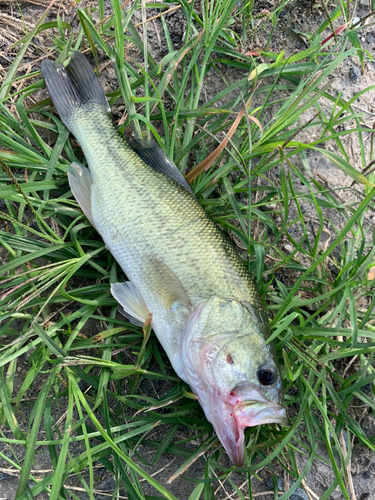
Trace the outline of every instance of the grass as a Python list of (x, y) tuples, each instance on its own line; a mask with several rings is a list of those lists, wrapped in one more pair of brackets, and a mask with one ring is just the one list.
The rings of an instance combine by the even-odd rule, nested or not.
[[(329, 77), (351, 57), (363, 64), (370, 55), (360, 47), (358, 32), (362, 26), (350, 24), (353, 2), (341, 2), (313, 36), (309, 47), (291, 56), (263, 51), (263, 62), (247, 51), (248, 44), (266, 28), (272, 38), (281, 14), (292, 2), (280, 2), (272, 13), (255, 13), (253, 2), (238, 7), (235, 0), (196, 3), (182, 0), (177, 4), (187, 22), (184, 42), (175, 50), (164, 15), (157, 18), (169, 51), (160, 61), (154, 61), (135, 26), (134, 13), (140, 11), (145, 37), (151, 9), (171, 8), (171, 3), (128, 2), (123, 9), (117, 0), (112, 0), (112, 14), (106, 18), (103, 0), (89, 8), (76, 7), (80, 27), (74, 29), (59, 18), (49, 22), (40, 21), (20, 42), (21, 47), (0, 87), (0, 197), (2, 201), (0, 240), (4, 261), (1, 280), (0, 416), (4, 431), (0, 439), (12, 453), (0, 455), (19, 476), (16, 499), (25, 499), (43, 492), (55, 499), (96, 495), (97, 464), (115, 476), (114, 499), (122, 487), (130, 499), (175, 498), (169, 485), (146, 472), (159, 469), (165, 455), (178, 457), (172, 478), (186, 477), (190, 500), (214, 498), (219, 482), (242, 499), (253, 497), (251, 480), (266, 466), (273, 477), (275, 499), (278, 495), (276, 479), (282, 469), (296, 483), (279, 498), (287, 499), (301, 486), (312, 462), (328, 463), (335, 477), (320, 499), (328, 499), (337, 486), (346, 500), (353, 494), (350, 464), (354, 447), (375, 451), (374, 439), (367, 436), (352, 406), (359, 399), (374, 416), (374, 355), (375, 349), (374, 234), (366, 216), (374, 209), (373, 136), (354, 100), (370, 91), (371, 86), (349, 100), (330, 92)], [(64, 62), (72, 49), (93, 53), (95, 62), (112, 60), (119, 88), (107, 96), (114, 107), (121, 97), (126, 112), (119, 131), (154, 139), (188, 176), (199, 199), (213, 219), (237, 242), (266, 302), (284, 380), (291, 426), (246, 429), (247, 455), (240, 484), (237, 479), (189, 387), (177, 379), (154, 335), (119, 319), (109, 288), (121, 271), (77, 205), (68, 186), (66, 172), (71, 161), (84, 161), (78, 146), (54, 113), (49, 100), (39, 98), (43, 83), (37, 65), (29, 77), (17, 72), (37, 33), (48, 34), (53, 45), (52, 56)], [(352, 179), (351, 187), (334, 187), (310, 170), (312, 153)], [(38, 451), (48, 451), (52, 470), (42, 476), (32, 469)], [(210, 75), (223, 82), (222, 90), (209, 99), (201, 99)], [(361, 168), (352, 166), (349, 138), (359, 146)], [(328, 27), (347, 23), (347, 27), (323, 46)], [(224, 66), (243, 76), (233, 83), (225, 82)], [(26, 426), (20, 422), (20, 408), (31, 405), (30, 417)], [(123, 56), (130, 44), (140, 51), (138, 59)], [(15, 376), (26, 358), (29, 366), (20, 383)], [(199, 478), (188, 467), (202, 455)], [(306, 219), (305, 204), (317, 224), (313, 233)], [(152, 382), (164, 384), (156, 397)], [(21, 445), (25, 450), (21, 461), (16, 450)], [(243, 117), (233, 124), (246, 102)], [(58, 421), (56, 408), (65, 409)], [(28, 395), (37, 387), (36, 400)], [(72, 475), (80, 486), (71, 487)], [(142, 445), (152, 454), (141, 453)]]

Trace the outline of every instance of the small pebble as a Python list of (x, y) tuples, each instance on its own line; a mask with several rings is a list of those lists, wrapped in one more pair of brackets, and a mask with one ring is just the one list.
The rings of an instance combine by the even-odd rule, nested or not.
[[(302, 488), (298, 487), (290, 497), (290, 500), (309, 500), (309, 498), (307, 494)], [(278, 488), (280, 491), (284, 491), (285, 485), (284, 479), (282, 478), (277, 478), (277, 482)], [(272, 479), (268, 479), (266, 483), (268, 488), (272, 488), (273, 484)], [(290, 489), (295, 483), (295, 481), (291, 480), (290, 479), (289, 485)]]
[[(348, 446), (348, 436), (346, 431), (344, 430), (342, 431), (344, 440), (346, 445), (347, 448)], [(334, 455), (336, 456), (340, 456), (340, 453), (338, 448), (335, 444), (332, 449)]]
[(365, 40), (366, 42), (365, 37), (361, 37), (361, 40), (364, 44)]
[(5, 473), (0, 472), (0, 481), (2, 481), (14, 479), (14, 476), (10, 475), (9, 475)]
[(307, 212), (308, 210), (308, 206), (304, 204), (302, 204), (301, 207), (301, 211), (303, 214)]
[(350, 78), (354, 80), (357, 80), (361, 74), (360, 70), (355, 66), (352, 66), (350, 70)]
[(336, 265), (332, 262), (331, 261), (328, 263), (328, 267), (332, 273), (333, 274), (337, 276), (338, 275), (340, 271)]
[[(373, 387), (372, 382), (369, 383), (361, 387), (360, 391), (362, 392), (371, 399), (373, 398)], [(365, 406), (368, 404), (357, 397), (357, 404), (360, 406)]]
[(373, 43), (374, 39), (373, 35), (370, 32), (368, 35), (367, 33), (366, 39), (369, 44)]
[(285, 245), (284, 247), (287, 252), (291, 254), (294, 250), (293, 246), (291, 245)]
[(264, 206), (263, 205), (263, 210), (268, 211), (275, 211), (277, 209), (277, 205), (273, 203), (269, 204), (268, 204)]
[(105, 495), (98, 494), (95, 498), (98, 500), (108, 500), (108, 493), (111, 493), (110, 497), (115, 490), (116, 488), (116, 481), (114, 477), (115, 476), (110, 476), (110, 477), (106, 479), (96, 488), (99, 491), (103, 491)]

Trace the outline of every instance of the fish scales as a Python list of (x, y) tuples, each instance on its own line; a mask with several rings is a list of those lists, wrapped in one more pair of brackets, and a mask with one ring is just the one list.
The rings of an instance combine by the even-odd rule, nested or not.
[(241, 466), (244, 461), (244, 427), (268, 422), (287, 423), (282, 398), (281, 379), (273, 347), (265, 342), (269, 334), (269, 325), (261, 300), (242, 260), (224, 234), (208, 216), (175, 166), (153, 145), (139, 140), (138, 146), (155, 153), (146, 163), (136, 151), (117, 132), (108, 114), (108, 103), (97, 79), (84, 57), (74, 52), (67, 69), (55, 69), (51, 61), (43, 62), (42, 69), (49, 93), (61, 118), (80, 143), (90, 169), (73, 164), (68, 176), (72, 191), (130, 282), (112, 285), (112, 292), (126, 314), (138, 324), (145, 321), (149, 312), (152, 316), (152, 326), (178, 375), (190, 385), (234, 463)]
[[(95, 172), (92, 195), (93, 199), (93, 215), (97, 229), (104, 237), (105, 243), (128, 277), (139, 289), (149, 309), (153, 311), (155, 331), (163, 329), (164, 346), (174, 366), (178, 371), (179, 341), (164, 326), (166, 322), (172, 327), (174, 322), (164, 308), (160, 308), (152, 293), (146, 276), (149, 257), (163, 261), (175, 274), (189, 294), (194, 297), (205, 298), (216, 295), (249, 301), (254, 307), (259, 307), (258, 298), (238, 256), (217, 227), (207, 216), (197, 201), (188, 193), (173, 182), (166, 183), (162, 175), (147, 167), (139, 168), (140, 160), (134, 157), (134, 165), (130, 164), (129, 158), (123, 158), (123, 144), (119, 144), (120, 149), (116, 152), (114, 148), (107, 152), (103, 152), (105, 159), (99, 154), (89, 162)], [(90, 144), (95, 141), (95, 133), (89, 142), (79, 140), (85, 152), (91, 149)], [(105, 161), (112, 166), (109, 170), (101, 168), (95, 169), (95, 165), (103, 165)], [(102, 194), (108, 190), (112, 193), (110, 199), (103, 199)], [(117, 200), (125, 200), (124, 204), (120, 205)], [(191, 261), (195, 266), (188, 265)]]
[[(216, 295), (247, 301), (255, 308), (263, 308), (252, 280), (238, 254), (217, 226), (207, 215), (197, 199), (193, 198), (186, 190), (145, 164), (118, 134), (111, 121), (97, 123), (97, 111), (93, 110), (76, 120), (77, 138), (90, 165), (93, 179), (92, 204), (93, 214), (98, 232), (103, 235), (106, 244), (130, 280), (139, 283), (138, 275), (143, 273), (144, 256), (153, 257), (164, 262), (172, 269), (191, 295), (201, 297)], [(189, 261), (195, 265), (185, 265)], [(105, 196), (110, 191), (111, 197)]]

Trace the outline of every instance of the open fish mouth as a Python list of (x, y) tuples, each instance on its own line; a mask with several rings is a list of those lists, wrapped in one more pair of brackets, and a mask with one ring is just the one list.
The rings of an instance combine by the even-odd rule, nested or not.
[(233, 405), (220, 399), (220, 396), (211, 395), (215, 401), (215, 410), (220, 409), (207, 416), (213, 425), (218, 436), (230, 458), (234, 465), (240, 467), (244, 465), (245, 446), (244, 437), (244, 428), (251, 427), (263, 424), (277, 423), (285, 426), (288, 422), (285, 408), (277, 403), (268, 401), (258, 392), (258, 400), (252, 400), (242, 401), (237, 404)]
[(279, 405), (268, 402), (252, 401), (246, 401), (234, 406), (233, 410), (238, 426), (251, 427), (258, 425), (269, 423), (277, 423), (281, 425), (285, 425), (288, 423), (285, 408)]

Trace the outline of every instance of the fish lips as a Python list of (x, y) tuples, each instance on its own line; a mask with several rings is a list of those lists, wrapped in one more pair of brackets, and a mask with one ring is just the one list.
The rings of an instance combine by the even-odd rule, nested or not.
[(287, 425), (288, 422), (285, 408), (275, 403), (255, 401), (246, 401), (234, 406), (233, 410), (238, 426), (249, 427), (270, 423), (277, 423), (281, 425)]
[(239, 467), (244, 466), (244, 456), (245, 452), (244, 433), (244, 428), (269, 423), (277, 423), (285, 426), (288, 422), (285, 408), (278, 404), (269, 401), (264, 398), (260, 392), (254, 390), (251, 391), (252, 399), (239, 402), (233, 405), (228, 400), (224, 401), (218, 393), (211, 393), (211, 407), (215, 410), (206, 415), (213, 425), (218, 436), (233, 464)]

